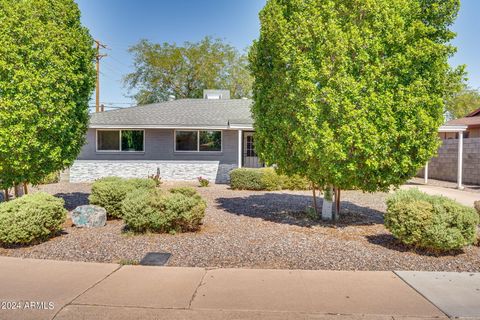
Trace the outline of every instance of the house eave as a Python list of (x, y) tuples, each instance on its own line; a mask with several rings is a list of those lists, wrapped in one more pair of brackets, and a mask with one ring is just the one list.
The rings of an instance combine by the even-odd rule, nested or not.
[(245, 125), (237, 125), (221, 126), (199, 125), (137, 125), (133, 124), (123, 125), (99, 124), (91, 124), (88, 128), (95, 129), (179, 129), (200, 130), (204, 129), (213, 130), (249, 130), (253, 129), (253, 126)]
[(463, 132), (467, 130), (468, 126), (464, 125), (444, 125), (439, 128), (438, 132)]

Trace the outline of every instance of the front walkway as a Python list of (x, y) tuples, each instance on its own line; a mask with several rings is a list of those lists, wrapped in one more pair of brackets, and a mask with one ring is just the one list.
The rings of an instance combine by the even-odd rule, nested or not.
[[(1, 304), (0, 319), (316, 319), (429, 319), (448, 318), (444, 312), (454, 316), (463, 316), (462, 310), (468, 310), (466, 316), (480, 316), (479, 293), (474, 290), (480, 286), (479, 274), (468, 275), (469, 289), (455, 290), (455, 282), (446, 280), (436, 285), (434, 302), (438, 308), (429, 301), (429, 283), (425, 277), (409, 285), (401, 279), (417, 278), (428, 273), (398, 275), (393, 272), (314, 271), (286, 270), (224, 269), (129, 266), (106, 264), (24, 259), (0, 257), (0, 298)], [(442, 311), (442, 300), (451, 302), (449, 307)], [(456, 300), (462, 300), (462, 306), (455, 308)], [(464, 279), (458, 283), (464, 287)], [(449, 295), (455, 295), (455, 299), (449, 299)]]
[(402, 186), (401, 188), (417, 188), (422, 191), (428, 194), (433, 195), (442, 195), (449, 198), (453, 199), (459, 202), (464, 205), (468, 206), (473, 207), (474, 202), (480, 200), (480, 192), (473, 192), (464, 190), (460, 190), (441, 186), (431, 185), (426, 185), (414, 183), (410, 183)]

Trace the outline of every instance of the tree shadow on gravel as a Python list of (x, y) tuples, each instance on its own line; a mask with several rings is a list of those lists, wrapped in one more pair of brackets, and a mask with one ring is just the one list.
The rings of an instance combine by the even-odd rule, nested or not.
[(88, 193), (80, 192), (75, 192), (71, 193), (58, 193), (53, 196), (61, 198), (65, 201), (65, 208), (70, 211), (74, 209), (78, 206), (84, 205), (88, 205), (89, 203), (88, 198), (89, 194)]
[(465, 251), (460, 249), (456, 250), (451, 250), (446, 252), (434, 251), (423, 249), (417, 248), (403, 244), (392, 235), (385, 233), (383, 234), (370, 235), (366, 236), (367, 241), (372, 244), (381, 246), (390, 250), (393, 250), (404, 253), (405, 252), (411, 252), (423, 256), (438, 257), (457, 256), (461, 254), (465, 253)]
[[(268, 193), (260, 195), (252, 195), (245, 197), (227, 197), (215, 199), (219, 208), (224, 210), (229, 213), (246, 216), (254, 218), (261, 218), (268, 221), (305, 227), (310, 227), (318, 225), (337, 227), (344, 227), (352, 225), (364, 225), (383, 224), (383, 215), (380, 211), (366, 207), (362, 207), (348, 201), (341, 201), (341, 218), (337, 221), (329, 223), (316, 219), (309, 218), (307, 212), (307, 208), (312, 206), (312, 196), (283, 193)], [(317, 203), (320, 213), (322, 206), (322, 199), (318, 199)]]

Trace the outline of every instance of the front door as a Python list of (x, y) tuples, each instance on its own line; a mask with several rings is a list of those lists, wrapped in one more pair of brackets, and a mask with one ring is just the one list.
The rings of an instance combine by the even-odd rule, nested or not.
[(263, 166), (260, 162), (255, 152), (254, 145), (254, 132), (244, 132), (243, 141), (243, 167), (256, 168), (258, 168)]

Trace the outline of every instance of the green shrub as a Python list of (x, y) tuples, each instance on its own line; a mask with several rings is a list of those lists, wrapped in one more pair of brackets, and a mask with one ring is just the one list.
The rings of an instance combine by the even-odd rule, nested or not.
[(190, 187), (175, 187), (177, 188), (172, 188), (168, 191), (173, 194), (177, 193), (182, 194), (188, 197), (191, 197), (197, 194), (197, 192), (194, 188)]
[(294, 175), (292, 176), (282, 176), (284, 177), (283, 182), (283, 189), (292, 190), (309, 190), (311, 189), (311, 185), (308, 179), (299, 175)]
[[(193, 231), (198, 229), (204, 216), (206, 207), (206, 203), (194, 189), (190, 188), (175, 188), (166, 193), (159, 190), (137, 190), (129, 194), (124, 201), (122, 205), (122, 210), (123, 218), (128, 228), (136, 232), (166, 232), (173, 233), (178, 232)], [(190, 194), (193, 189), (194, 194)]]
[(306, 190), (310, 189), (310, 184), (307, 179), (298, 175), (288, 176), (278, 174), (274, 168), (268, 167), (270, 168), (243, 168), (235, 169), (230, 172), (230, 184), (232, 189), (247, 190), (270, 190), (268, 191), (285, 189), (294, 190)]
[(427, 249), (439, 251), (446, 251), (454, 249), (459, 249), (476, 241), (476, 227), (479, 219), (474, 209), (462, 205), (453, 200), (445, 197), (428, 195), (416, 189), (400, 190), (387, 199), (387, 211), (385, 215), (385, 225), (390, 232), (398, 239), (405, 244)]
[(284, 182), (284, 176), (278, 175), (274, 168), (269, 167), (269, 168), (256, 169), (261, 172), (262, 176), (261, 180), (263, 187), (264, 190), (272, 191), (277, 190), (282, 190)]
[(480, 215), (480, 200), (474, 202), (474, 207), (479, 215)]
[(263, 174), (260, 169), (242, 168), (238, 168), (230, 171), (230, 184), (232, 189), (247, 190), (264, 190), (265, 186), (262, 180)]
[(56, 172), (52, 172), (43, 178), (38, 184), (40, 185), (45, 184), (49, 184), (58, 183), (60, 179), (60, 172), (58, 171), (54, 171)]
[(28, 244), (40, 242), (45, 240), (52, 236), (62, 228), (62, 224), (65, 222), (67, 211), (64, 207), (64, 200), (56, 198), (46, 193), (40, 192), (30, 195), (26, 195), (11, 201), (0, 204), (0, 243), (7, 244)]
[(197, 178), (198, 182), (199, 180), (200, 187), (208, 187), (210, 183), (211, 182), (207, 179), (200, 176), (200, 177)]
[(127, 179), (116, 177), (105, 177), (107, 178), (102, 178), (94, 182), (89, 199), (90, 204), (101, 206), (106, 209), (109, 218), (121, 218), (121, 208), (122, 202), (129, 193), (139, 189), (146, 189), (148, 190), (157, 188), (154, 180), (137, 178)]

